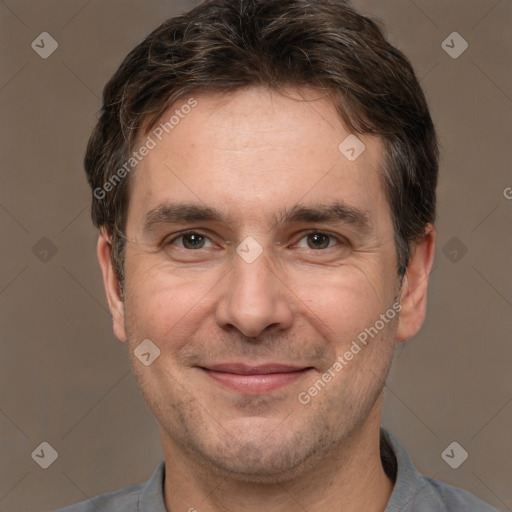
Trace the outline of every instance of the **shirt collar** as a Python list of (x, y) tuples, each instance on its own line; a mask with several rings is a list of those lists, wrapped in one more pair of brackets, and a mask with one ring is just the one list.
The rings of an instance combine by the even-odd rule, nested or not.
[(396, 477), (393, 490), (384, 512), (404, 512), (408, 510), (410, 506), (418, 495), (428, 483), (422, 475), (415, 468), (407, 452), (397, 438), (381, 427), (380, 433), (381, 437), (381, 458), (387, 474), (390, 466), (388, 464), (386, 468), (386, 458), (396, 459)]
[(167, 512), (164, 502), (164, 491), (165, 469), (165, 461), (161, 461), (154, 472), (152, 476), (144, 488), (138, 503), (138, 512)]

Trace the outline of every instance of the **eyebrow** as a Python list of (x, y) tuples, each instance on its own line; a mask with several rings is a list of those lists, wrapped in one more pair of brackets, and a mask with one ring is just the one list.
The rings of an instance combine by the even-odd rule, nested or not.
[[(296, 205), (290, 209), (281, 210), (277, 215), (270, 215), (270, 223), (272, 227), (303, 222), (308, 223), (347, 224), (354, 227), (365, 233), (369, 232), (371, 228), (370, 218), (367, 212), (353, 206), (348, 205), (341, 201), (337, 201), (331, 204)], [(209, 206), (190, 203), (166, 203), (161, 204), (147, 213), (144, 220), (143, 228), (145, 232), (154, 230), (163, 225), (169, 224), (201, 222), (210, 222), (229, 223), (229, 216), (220, 210)]]

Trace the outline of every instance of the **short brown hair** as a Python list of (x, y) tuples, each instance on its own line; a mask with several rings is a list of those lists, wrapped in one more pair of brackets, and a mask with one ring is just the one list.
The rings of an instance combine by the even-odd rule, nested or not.
[(382, 177), (394, 225), (398, 272), (403, 277), (407, 267), (412, 243), (424, 234), (426, 225), (435, 221), (437, 175), (439, 157), (437, 139), (423, 91), (407, 58), (387, 41), (376, 22), (358, 13), (345, 0), (207, 0), (187, 13), (168, 20), (162, 24), (129, 53), (104, 89), (101, 116), (90, 138), (85, 157), (85, 167), (92, 192), (92, 218), (96, 227), (104, 227), (111, 238), (113, 263), (122, 290), (126, 219), (129, 196), (129, 176), (112, 186), (112, 192), (99, 194), (104, 184), (111, 182), (117, 170), (129, 159), (136, 141), (151, 130), (170, 106), (186, 95), (204, 92), (227, 92), (260, 84), (278, 92), (289, 86), (311, 86), (330, 95), (343, 122), (352, 132), (380, 136), (387, 147)]

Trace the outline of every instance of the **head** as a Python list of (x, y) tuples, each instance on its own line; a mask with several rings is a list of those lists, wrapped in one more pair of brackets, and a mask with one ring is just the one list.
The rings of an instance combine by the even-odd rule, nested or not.
[[(375, 22), (356, 13), (346, 1), (264, 0), (209, 0), (184, 15), (165, 21), (127, 56), (104, 90), (104, 107), (87, 149), (85, 168), (93, 194), (92, 217), (100, 232), (98, 252), (117, 337), (128, 342), (136, 380), (169, 443), (222, 471), (251, 479), (289, 475), (324, 455), (367, 421), (378, 421), (377, 412), (396, 341), (408, 339), (418, 331), (425, 316), (427, 279), (433, 256), (438, 151), (435, 132), (423, 93), (408, 60), (386, 40)], [(287, 384), (271, 390), (232, 389), (218, 365), (282, 365), (298, 369)], [(141, 364), (134, 350), (147, 338), (160, 352), (150, 365)]]

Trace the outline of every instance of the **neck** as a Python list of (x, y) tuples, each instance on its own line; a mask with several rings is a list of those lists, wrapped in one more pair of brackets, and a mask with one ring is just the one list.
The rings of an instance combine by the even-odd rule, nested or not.
[(306, 468), (293, 478), (270, 484), (254, 483), (219, 474), (215, 468), (209, 467), (189, 454), (184, 452), (161, 430), (166, 468), (164, 491), (167, 512), (183, 510), (206, 512), (224, 512), (231, 509), (240, 512), (290, 512), (298, 510), (317, 512), (328, 510), (339, 512), (354, 512), (362, 510), (369, 512), (384, 512), (394, 485), (384, 472), (380, 457), (380, 422), (383, 399), (379, 399), (364, 425), (348, 435), (338, 446), (334, 447), (328, 458)]

